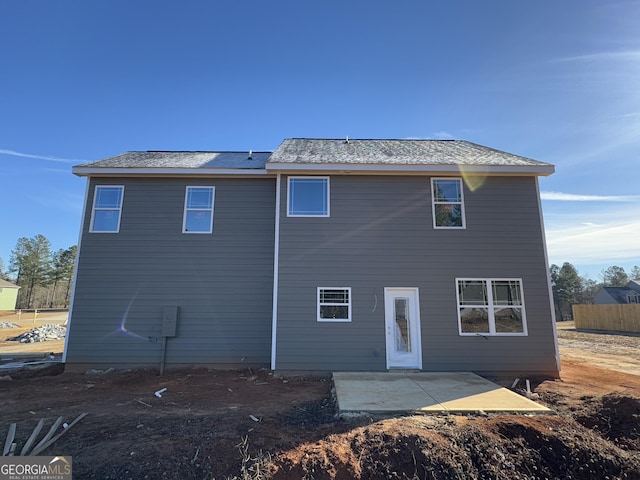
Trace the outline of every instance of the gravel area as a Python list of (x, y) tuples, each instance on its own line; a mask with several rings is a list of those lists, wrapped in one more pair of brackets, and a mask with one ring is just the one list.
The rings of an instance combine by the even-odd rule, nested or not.
[(558, 336), (560, 347), (578, 348), (588, 350), (593, 352), (612, 353), (626, 356), (640, 360), (640, 334), (630, 333), (619, 333), (591, 331), (581, 331), (566, 329), (558, 329)]
[(66, 332), (66, 327), (61, 325), (49, 324), (34, 328), (17, 336), (6, 339), (8, 340), (23, 343), (41, 342), (64, 339)]

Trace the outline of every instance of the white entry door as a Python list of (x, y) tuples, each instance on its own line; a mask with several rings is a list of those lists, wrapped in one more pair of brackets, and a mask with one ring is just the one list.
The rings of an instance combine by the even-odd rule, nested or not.
[(387, 369), (397, 368), (422, 369), (422, 364), (418, 288), (385, 288), (385, 316), (387, 364)]

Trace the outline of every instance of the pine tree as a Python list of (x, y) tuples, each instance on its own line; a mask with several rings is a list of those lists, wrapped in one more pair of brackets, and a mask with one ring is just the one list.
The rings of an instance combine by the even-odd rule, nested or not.
[(32, 300), (34, 295), (34, 291), (37, 286), (44, 286), (49, 282), (51, 263), (50, 241), (43, 235), (39, 234), (31, 238), (22, 237), (17, 242), (16, 247), (12, 250), (10, 260), (10, 271), (17, 274), (17, 284), (23, 288), (20, 291), (18, 304), (20, 308), (28, 308), (32, 307)]

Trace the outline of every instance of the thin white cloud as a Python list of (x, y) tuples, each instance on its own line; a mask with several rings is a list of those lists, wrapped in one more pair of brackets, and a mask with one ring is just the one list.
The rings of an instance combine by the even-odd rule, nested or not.
[(567, 201), (588, 202), (592, 201), (611, 202), (631, 202), (640, 201), (640, 196), (636, 195), (611, 195), (607, 196), (575, 194), (549, 191), (542, 191), (541, 196), (542, 200), (561, 201)]
[(448, 139), (454, 139), (455, 137), (451, 133), (444, 131), (438, 131), (433, 134), (434, 138), (447, 140)]
[(607, 52), (594, 53), (582, 55), (558, 58), (553, 60), (555, 62), (585, 62), (600, 61), (621, 60), (626, 61), (640, 59), (640, 50), (631, 50), (629, 51)]
[(422, 137), (417, 136), (403, 137), (403, 140), (434, 140), (432, 139), (446, 140), (455, 139), (455, 136), (445, 131), (439, 131), (434, 133), (433, 133), (428, 136)]
[(45, 172), (59, 173), (62, 174), (68, 175), (71, 171), (71, 169), (67, 168), (68, 169), (62, 168), (42, 168), (41, 170)]
[[(82, 204), (84, 199), (83, 195), (71, 193), (59, 190), (52, 190), (46, 195), (42, 195), (38, 196), (30, 194), (25, 194), (25, 198), (32, 202), (33, 204), (37, 204), (51, 212), (65, 212), (79, 215), (82, 210)], [(51, 197), (56, 198), (55, 202), (50, 201)]]
[(608, 264), (636, 265), (640, 263), (640, 246), (638, 242), (640, 235), (640, 215), (635, 204), (607, 204), (595, 210), (591, 208), (580, 211), (545, 211), (546, 236), (550, 262), (557, 264), (569, 262), (578, 266)]
[(567, 261), (573, 263), (590, 265), (594, 264), (609, 263), (613, 264), (620, 261), (637, 262), (640, 258), (640, 251), (637, 240), (640, 236), (640, 221), (619, 224), (612, 224), (601, 226), (592, 226), (582, 225), (556, 230), (547, 230), (547, 242), (550, 258), (555, 260), (555, 263)]
[(83, 160), (71, 159), (66, 159), (53, 156), (40, 155), (34, 154), (29, 154), (6, 149), (0, 149), (0, 154), (9, 155), (18, 157), (36, 159), (49, 161), (61, 163), (74, 163), (83, 162)]

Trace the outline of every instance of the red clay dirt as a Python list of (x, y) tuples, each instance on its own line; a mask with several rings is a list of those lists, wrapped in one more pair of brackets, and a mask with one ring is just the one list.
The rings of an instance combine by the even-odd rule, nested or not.
[[(0, 445), (11, 422), (17, 423), (16, 443), (19, 451), (40, 418), (47, 418), (46, 430), (59, 415), (68, 423), (85, 411), (89, 414), (41, 454), (73, 456), (74, 478), (91, 479), (374, 479), (640, 479), (640, 376), (606, 369), (588, 363), (588, 348), (582, 360), (570, 359), (563, 361), (562, 380), (531, 381), (540, 402), (555, 410), (553, 415), (405, 415), (387, 416), (359, 415), (337, 418), (330, 379), (315, 377), (278, 377), (267, 371), (219, 371), (202, 369), (168, 373), (160, 378), (155, 371), (112, 372), (101, 375), (67, 374), (37, 377), (30, 375), (0, 382)], [(166, 387), (160, 399), (153, 393)]]

